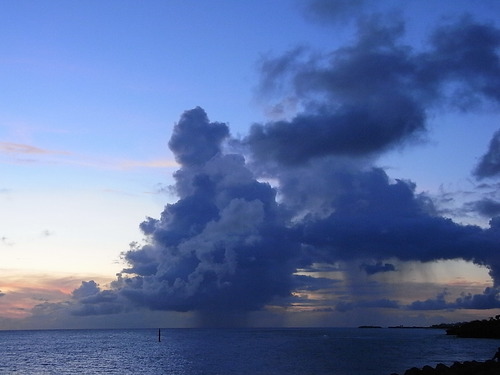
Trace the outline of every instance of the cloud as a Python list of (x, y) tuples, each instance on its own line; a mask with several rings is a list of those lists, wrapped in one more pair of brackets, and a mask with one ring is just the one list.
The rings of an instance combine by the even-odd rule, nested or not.
[(0, 142), (0, 152), (6, 153), (21, 154), (28, 154), (47, 155), (62, 154), (66, 155), (70, 153), (64, 151), (59, 151), (49, 150), (30, 145), (8, 142)]
[(468, 15), (456, 22), (439, 27), (433, 34), (431, 40), (433, 48), (429, 54), (424, 55), (425, 63), (423, 75), (427, 79), (431, 78), (436, 79), (441, 83), (453, 82), (458, 85), (458, 89), (454, 93), (461, 97), (460, 101), (455, 103), (461, 106), (467, 103), (475, 103), (483, 97), (498, 102), (500, 98), (500, 62), (498, 52), (500, 44), (500, 30), (492, 25), (477, 23)]
[(456, 307), (451, 304), (446, 302), (445, 298), (448, 293), (445, 291), (439, 294), (438, 294), (436, 298), (432, 299), (428, 299), (424, 301), (416, 301), (411, 303), (408, 307), (408, 309), (413, 310), (438, 310), (451, 309)]
[(500, 131), (496, 131), (490, 142), (488, 150), (482, 157), (479, 163), (475, 169), (473, 173), (479, 179), (490, 177), (497, 177), (500, 173)]
[(121, 167), (124, 168), (159, 168), (169, 168), (178, 167), (179, 165), (175, 162), (171, 160), (152, 160), (150, 161), (130, 161), (122, 162)]
[[(392, 181), (381, 167), (359, 168), (350, 164), (327, 169), (322, 162), (302, 168), (285, 169), (277, 175), (281, 197), (277, 199), (277, 189), (258, 181), (241, 155), (223, 153), (222, 148), (222, 125), (213, 126), (201, 108), (196, 108), (183, 114), (174, 131), (176, 139), (174, 153), (182, 165), (175, 175), (174, 190), (179, 197), (179, 201), (167, 205), (159, 219), (149, 218), (139, 225), (145, 237), (145, 244), (134, 243), (122, 256), (128, 265), (113, 283), (111, 290), (103, 290), (94, 282), (85, 282), (73, 292), (72, 313), (79, 316), (110, 314), (137, 308), (173, 311), (198, 311), (211, 316), (258, 310), (271, 303), (283, 303), (297, 290), (313, 292), (331, 288), (338, 280), (294, 274), (300, 269), (316, 270), (315, 265), (364, 260), (363, 268), (368, 274), (395, 271), (394, 265), (380, 260), (390, 258), (428, 262), (445, 259), (464, 259), (488, 267), (496, 286), (500, 280), (500, 259), (496, 251), (500, 233), (497, 220), (492, 220), (489, 229), (461, 225), (438, 215), (430, 199), (422, 194), (415, 194), (415, 183), (401, 180)], [(383, 299), (341, 303), (335, 308), (340, 311), (363, 307), (397, 307), (393, 300)], [(211, 143), (199, 148), (185, 147), (181, 142), (189, 142), (191, 132)], [(310, 176), (315, 176), (316, 189), (310, 190)], [(432, 301), (427, 301), (419, 306), (429, 306)], [(420, 308), (416, 302), (412, 309)]]
[(331, 214), (320, 216), (307, 216), (295, 227), (300, 233), (302, 243), (311, 247), (316, 261), (328, 263), (358, 259), (382, 259), (395, 258), (405, 261), (414, 261), (428, 262), (444, 259), (461, 259), (488, 266), (496, 285), (500, 282), (500, 255), (496, 249), (500, 236), (497, 219), (490, 220), (490, 227), (485, 229), (471, 225), (461, 225), (438, 215), (428, 198), (424, 195), (415, 193), (415, 185), (402, 180), (391, 182), (383, 170), (377, 169), (361, 172), (345, 173), (341, 180), (337, 176), (337, 194), (333, 193), (329, 198), (331, 202)]
[(0, 315), (5, 318), (25, 318), (29, 316), (32, 308), (36, 305), (50, 301), (57, 301), (58, 304), (69, 296), (61, 290), (60, 286), (55, 287), (46, 283), (43, 278), (37, 283), (30, 284), (26, 285), (26, 279), (18, 281), (9, 280), (9, 275), (3, 278), (2, 292), (0, 294), (2, 302), (0, 306)]
[(71, 313), (78, 316), (116, 314), (117, 313), (123, 312), (125, 304), (121, 301), (119, 301), (119, 297), (113, 290), (101, 290), (100, 286), (94, 281), (92, 280), (87, 282), (83, 281), (80, 287), (74, 290), (72, 294), (73, 299), (78, 301), (78, 305), (71, 307)]
[(366, 0), (312, 0), (307, 3), (306, 12), (307, 17), (323, 23), (331, 23), (336, 24), (340, 22), (344, 22), (354, 17), (359, 17), (361, 10), (362, 12), (367, 4)]
[(448, 302), (445, 300), (446, 292), (440, 294), (434, 299), (428, 299), (424, 301), (416, 301), (410, 304), (407, 308), (411, 310), (442, 310), (465, 309), (473, 309), (480, 310), (500, 308), (500, 290), (496, 288), (487, 287), (482, 294), (461, 293), (463, 294), (453, 302)]
[(500, 202), (489, 198), (484, 198), (473, 202), (469, 202), (465, 205), (466, 209), (472, 211), (477, 212), (481, 215), (485, 217), (489, 217), (489, 218), (500, 215)]
[(206, 114), (202, 108), (198, 107), (192, 110), (184, 112), (180, 120), (174, 128), (173, 133), (169, 142), (169, 147), (175, 155), (177, 161), (184, 166), (189, 166), (200, 165), (206, 162), (220, 152), (220, 147), (221, 143), (229, 134), (229, 130), (226, 124), (222, 123), (210, 123)]
[(394, 265), (393, 264), (387, 263), (378, 262), (374, 264), (362, 264), (360, 268), (364, 270), (368, 275), (373, 275), (377, 273), (381, 273), (395, 271), (396, 269)]
[(474, 309), (485, 309), (500, 308), (500, 290), (496, 288), (487, 287), (482, 294), (464, 294), (455, 301), (455, 305), (457, 308)]
[(295, 275), (294, 278), (296, 282), (296, 289), (300, 289), (303, 291), (317, 291), (331, 288), (331, 287), (340, 282), (340, 280), (323, 277), (319, 277), (315, 276), (315, 277), (303, 275)]
[(0, 243), (5, 246), (12, 246), (15, 244), (10, 240), (9, 239), (9, 238), (5, 236), (1, 236), (3, 237), (0, 237)]
[(53, 231), (46, 229), (42, 231), (40, 235), (43, 238), (50, 237), (56, 234)]
[[(401, 42), (405, 26), (400, 22), (384, 23), (379, 19), (366, 19), (359, 26), (358, 38), (353, 44), (325, 54), (307, 54), (307, 49), (296, 49), (276, 59), (263, 62), (263, 89), (292, 91), (286, 98), (298, 98), (300, 111), (293, 118), (254, 125), (247, 136), (237, 141), (230, 138), (229, 126), (221, 122), (211, 122), (201, 106), (184, 112), (174, 127), (169, 146), (179, 166), (171, 190), (179, 200), (167, 205), (159, 218), (148, 218), (139, 225), (145, 239), (132, 245), (122, 254), (126, 265), (108, 290), (91, 281), (85, 282), (73, 292), (69, 307), (77, 316), (104, 315), (141, 309), (182, 312), (194, 311), (219, 320), (270, 306), (285, 306), (292, 301), (294, 292), (302, 290), (305, 299), (332, 289), (341, 280), (296, 272), (317, 272), (320, 266), (347, 263), (360, 264), (367, 275), (384, 272), (387, 279), (397, 273), (392, 260), (426, 262), (460, 259), (487, 267), (495, 286), (482, 295), (464, 295), (452, 303), (447, 302), (444, 295), (410, 304), (410, 310), (459, 308), (494, 305), (500, 281), (500, 217), (494, 217), (487, 228), (460, 224), (442, 216), (429, 196), (416, 192), (416, 184), (411, 181), (391, 178), (385, 170), (375, 165), (376, 156), (390, 149), (403, 146), (425, 136), (428, 115), (437, 108), (475, 109), (472, 103), (500, 100), (495, 85), (498, 79), (498, 31), (493, 27), (464, 18), (439, 28), (433, 33), (426, 51), (416, 51)], [(399, 301), (383, 298), (353, 298), (336, 303), (336, 312), (359, 308), (401, 308)], [(349, 274), (360, 270), (342, 269), (346, 288), (353, 294), (360, 293)], [(493, 205), (476, 204), (475, 209), (491, 210)]]
[[(36, 163), (42, 161), (58, 164), (66, 164), (74, 166), (120, 169), (143, 168), (169, 168), (178, 167), (178, 163), (170, 159), (145, 161), (137, 160), (98, 160), (93, 157), (79, 155), (73, 152), (46, 149), (31, 145), (9, 142), (0, 142), (0, 154), (5, 154), (9, 156), (8, 162), (25, 164)], [(10, 189), (0, 189), (0, 194), (10, 192)], [(14, 158), (9, 158), (12, 154)]]
[(367, 300), (354, 302), (350, 302), (342, 301), (336, 304), (335, 310), (339, 312), (345, 312), (350, 311), (354, 309), (361, 308), (380, 308), (397, 309), (401, 307), (398, 301), (387, 299), (380, 299), (378, 300)]
[(500, 43), (500, 31), (491, 25), (475, 23), (471, 18), (465, 17), (456, 22), (439, 27), (431, 36), (427, 50), (418, 52), (401, 42), (405, 25), (400, 21), (385, 21), (377, 16), (360, 21), (357, 40), (351, 45), (325, 53), (308, 53), (305, 48), (295, 49), (273, 59), (269, 58), (262, 61), (262, 81), (259, 87), (264, 94), (284, 89), (293, 93), (285, 95), (285, 101), (294, 96), (302, 110), (289, 120), (272, 121), (264, 124), (254, 124), (242, 143), (251, 149), (253, 157), (259, 162), (275, 162), (287, 166), (303, 164), (313, 159), (329, 155), (355, 157), (375, 155), (395, 147), (401, 147), (409, 142), (422, 139), (427, 127), (428, 114), (439, 105), (463, 109), (472, 109), (476, 103), (500, 100), (500, 60), (498, 54)]
[[(397, 41), (402, 34), (402, 24), (381, 26), (374, 21), (362, 26), (358, 42), (350, 47), (345, 47), (324, 55), (304, 57), (302, 51), (287, 54), (278, 58), (279, 63), (267, 62), (263, 64), (263, 88), (273, 87), (269, 82), (279, 82), (284, 79), (292, 82), (281, 85), (291, 86), (294, 93), (302, 102), (305, 110), (292, 119), (253, 125), (248, 136), (242, 142), (249, 146), (257, 160), (273, 160), (286, 165), (293, 165), (303, 163), (313, 158), (329, 155), (361, 156), (382, 151), (425, 129), (425, 115), (422, 105), (415, 97), (415, 69), (405, 47), (398, 45)], [(275, 64), (281, 69), (268, 69)]]
[[(210, 316), (258, 310), (271, 303), (284, 303), (296, 289), (312, 292), (333, 287), (336, 280), (295, 275), (299, 269), (315, 269), (315, 264), (331, 264), (362, 260), (367, 274), (394, 271), (394, 266), (380, 260), (393, 258), (405, 261), (429, 262), (446, 259), (462, 259), (487, 266), (496, 286), (500, 281), (500, 258), (497, 251), (500, 235), (498, 220), (491, 220), (489, 228), (458, 224), (438, 215), (430, 199), (423, 194), (416, 194), (414, 182), (399, 180), (392, 181), (384, 170), (375, 167), (361, 168), (348, 164), (328, 169), (326, 161), (305, 167), (285, 169), (275, 175), (279, 182), (280, 200), (276, 195), (278, 189), (258, 180), (241, 155), (222, 153), (221, 138), (207, 136), (209, 129), (219, 132), (196, 107), (197, 116), (183, 115), (174, 134), (188, 143), (191, 132), (204, 134), (213, 144), (199, 149), (203, 156), (196, 155), (196, 148), (189, 150), (178, 143), (176, 147), (186, 158), (181, 167), (175, 174), (174, 190), (179, 197), (179, 201), (167, 205), (159, 219), (148, 218), (140, 226), (145, 238), (145, 244), (133, 243), (123, 257), (128, 265), (113, 283), (111, 290), (102, 290), (93, 282), (85, 283), (73, 293), (72, 313), (78, 315), (109, 314), (139, 308), (173, 311), (198, 311)], [(340, 303), (336, 309), (342, 311), (362, 307), (397, 307), (389, 298), (372, 301)], [(432, 301), (425, 301), (420, 307), (429, 306)], [(310, 190), (311, 181), (317, 186)], [(198, 124), (185, 124), (191, 120)], [(419, 308), (416, 302), (412, 309)]]
[[(296, 281), (293, 277), (300, 246), (289, 238), (291, 234), (285, 223), (285, 217), (276, 201), (276, 191), (267, 183), (258, 182), (247, 168), (241, 155), (222, 154), (221, 143), (229, 134), (226, 125), (219, 123), (211, 123), (200, 107), (184, 113), (176, 125), (169, 144), (181, 167), (174, 175), (176, 181), (174, 189), (180, 198), (176, 203), (167, 205), (160, 219), (149, 218), (139, 226), (146, 237), (146, 245), (134, 244), (123, 256), (129, 267), (124, 269), (114, 284), (115, 290), (107, 296), (93, 284), (86, 284), (73, 295), (85, 308), (77, 311), (83, 314), (101, 313), (98, 307), (105, 302), (113, 304), (119, 298), (125, 298), (131, 306), (141, 306), (156, 310), (186, 311), (190, 310), (227, 312), (257, 310), (277, 296), (288, 296)], [(107, 301), (100, 301), (100, 297), (108, 297)], [(192, 145), (193, 138), (197, 147)]]

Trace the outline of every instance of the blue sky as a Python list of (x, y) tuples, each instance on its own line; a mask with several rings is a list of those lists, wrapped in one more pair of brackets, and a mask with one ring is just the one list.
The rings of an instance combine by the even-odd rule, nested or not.
[[(491, 86), (499, 81), (499, 26), (494, 17), (500, 11), (498, 2), (366, 1), (317, 0), (229, 1), (20, 1), (0, 3), (0, 103), (0, 205), (0, 328), (44, 328), (130, 326), (185, 326), (210, 323), (223, 309), (236, 324), (297, 325), (422, 324), (495, 315), (500, 305), (494, 274), (500, 259), (490, 249), (450, 251), (409, 240), (407, 250), (390, 241), (365, 249), (370, 233), (340, 231), (351, 207), (370, 197), (351, 198), (346, 191), (357, 186), (388, 188), (387, 207), (380, 205), (369, 219), (379, 223), (394, 214), (392, 205), (423, 207), (425, 197), (434, 208), (418, 218), (443, 224), (450, 218), (457, 233), (467, 232), (469, 224), (485, 239), (468, 247), (497, 244), (498, 236), (488, 233), (490, 219), (499, 214), (498, 174), (474, 172), (486, 153), (496, 156), (490, 143), (499, 127), (498, 97)], [(219, 214), (206, 220), (201, 230), (173, 245), (162, 241), (160, 230), (173, 237), (181, 212), (199, 197), (191, 190), (201, 169), (206, 176), (224, 175), (225, 188), (238, 181), (249, 191), (225, 203), (217, 196)], [(439, 29), (444, 44), (445, 35), (473, 29), (476, 24), (491, 34), (492, 63), (446, 67), (435, 61), (455, 61), (428, 40)], [(363, 135), (370, 123), (353, 124), (350, 116), (369, 116), (373, 107), (380, 124), (407, 104), (425, 118), (382, 140), (383, 128), (374, 127), (371, 146)], [(401, 80), (381, 65), (376, 69), (361, 59), (374, 43), (388, 44), (393, 57), (428, 70), (412, 76), (402, 67)], [(247, 270), (240, 255), (255, 238), (266, 238), (264, 227), (276, 229), (276, 243), (263, 241), (253, 256), (269, 266), (264, 250), (287, 263), (273, 274), (269, 269)], [(195, 279), (226, 272), (218, 281), (216, 297), (193, 290)], [(192, 164), (190, 146), (202, 154), (205, 148), (225, 157), (202, 166)], [(206, 259), (218, 259), (217, 246), (225, 247), (225, 267), (210, 263), (210, 273), (200, 272)], [(176, 254), (192, 247), (199, 258), (192, 273), (180, 268), (193, 265)], [(224, 282), (247, 292), (246, 303), (230, 302), (237, 294), (233, 289), (224, 295)], [(361, 129), (358, 138), (346, 137), (344, 130), (334, 131), (336, 121), (346, 121), (346, 129)], [(250, 275), (264, 282), (254, 291), (241, 279)], [(138, 295), (160, 298), (161, 304), (139, 303)], [(252, 222), (224, 231), (230, 221), (239, 225), (238, 214)], [(209, 130), (224, 132), (215, 122), (226, 123), (227, 135), (211, 136)], [(434, 63), (436, 76), (424, 84), (423, 77)], [(471, 302), (489, 298), (488, 309), (479, 309)], [(361, 93), (374, 85), (373, 103)], [(201, 245), (212, 241), (219, 244), (203, 253)], [(137, 281), (151, 282), (150, 289), (139, 289)], [(234, 153), (244, 156), (246, 163), (228, 158)], [(372, 70), (370, 74), (353, 68), (355, 63)], [(385, 90), (394, 95), (394, 102), (379, 94)], [(306, 131), (295, 141), (294, 127)], [(146, 265), (155, 268), (155, 274), (142, 273)], [(214, 240), (224, 233), (235, 240)], [(158, 220), (141, 226), (147, 216)], [(390, 197), (397, 192), (411, 198)], [(338, 137), (337, 144), (322, 140)], [(172, 290), (182, 281), (185, 289)], [(364, 321), (368, 311), (374, 322)], [(390, 86), (393, 78), (402, 88)], [(334, 239), (321, 238), (328, 231)], [(341, 242), (352, 235), (348, 246)], [(165, 281), (164, 290), (155, 283)]]

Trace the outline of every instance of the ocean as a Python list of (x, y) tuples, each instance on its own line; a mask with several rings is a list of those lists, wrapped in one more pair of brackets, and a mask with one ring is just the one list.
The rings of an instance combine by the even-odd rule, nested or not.
[(500, 340), (484, 339), (464, 339), (446, 335), (444, 331), (431, 329), (345, 328), (289, 328), (285, 329), (161, 329), (161, 343), (158, 339), (158, 329), (117, 330), (51, 330), (29, 331), (0, 331), (0, 374), (120, 374), (233, 375), (389, 375), (394, 372), (402, 374), (408, 368), (441, 363), (450, 365), (455, 361), (480, 360), (490, 359), (500, 345)]

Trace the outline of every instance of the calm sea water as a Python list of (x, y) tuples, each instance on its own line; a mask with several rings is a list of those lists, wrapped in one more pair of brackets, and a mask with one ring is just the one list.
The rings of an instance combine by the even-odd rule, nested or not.
[(157, 330), (63, 330), (41, 331), (0, 331), (0, 374), (118, 374), (241, 375), (245, 374), (294, 375), (388, 375), (393, 372), (402, 373), (408, 368), (441, 363), (450, 364), (455, 361), (484, 360), (491, 358), (500, 344), (500, 340), (476, 339), (461, 339), (446, 335), (440, 330), (410, 329), (373, 329), (316, 328), (312, 329), (162, 329), (162, 341), (158, 343)]

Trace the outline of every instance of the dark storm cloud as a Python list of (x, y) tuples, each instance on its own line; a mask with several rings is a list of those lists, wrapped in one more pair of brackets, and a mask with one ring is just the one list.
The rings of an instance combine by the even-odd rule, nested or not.
[(287, 87), (293, 92), (292, 96), (301, 102), (302, 111), (291, 119), (253, 125), (249, 135), (241, 141), (250, 147), (255, 158), (260, 161), (273, 161), (286, 165), (295, 165), (327, 155), (359, 156), (376, 154), (418, 138), (425, 132), (428, 113), (439, 105), (449, 105), (468, 110), (473, 104), (486, 100), (500, 101), (500, 60), (498, 54), (500, 32), (491, 25), (478, 24), (466, 17), (455, 23), (440, 27), (431, 36), (428, 50), (418, 53), (400, 41), (404, 33), (404, 25), (400, 22), (384, 22), (374, 17), (360, 23), (357, 41), (352, 46), (340, 48), (329, 53), (306, 55), (305, 49), (296, 49), (274, 59), (267, 59), (262, 62), (262, 76), (261, 89), (265, 94), (270, 90), (279, 91)]
[(445, 298), (448, 293), (445, 291), (437, 295), (436, 298), (433, 298), (422, 301), (416, 301), (411, 303), (408, 307), (408, 309), (413, 310), (437, 310), (454, 309), (450, 303), (446, 302)]
[[(186, 163), (174, 175), (176, 182), (174, 188), (180, 198), (177, 202), (167, 205), (159, 219), (149, 218), (139, 225), (146, 238), (144, 244), (134, 243), (123, 256), (128, 265), (113, 284), (111, 290), (103, 290), (94, 282), (83, 283), (73, 294), (72, 312), (76, 315), (108, 314), (136, 307), (146, 307), (154, 310), (199, 311), (211, 316), (259, 309), (279, 297), (284, 302), (295, 290), (314, 291), (331, 289), (337, 280), (293, 274), (298, 270), (318, 270), (318, 265), (362, 260), (368, 273), (394, 270), (393, 264), (381, 262), (391, 258), (428, 262), (445, 259), (462, 259), (487, 266), (496, 285), (500, 284), (500, 255), (497, 248), (500, 238), (500, 220), (492, 219), (488, 229), (461, 225), (438, 215), (430, 199), (424, 195), (415, 193), (415, 184), (401, 180), (392, 181), (382, 168), (359, 168), (357, 164), (345, 163), (333, 167), (332, 160), (321, 159), (306, 168), (284, 169), (275, 176), (280, 182), (280, 201), (276, 198), (277, 190), (266, 183), (257, 181), (241, 155), (222, 153), (221, 139), (207, 134), (210, 130), (219, 132), (196, 107), (197, 116), (183, 115), (174, 132), (179, 139), (189, 140), (200, 132), (214, 144), (200, 148), (200, 152), (211, 149), (211, 157), (198, 157), (194, 147), (191, 158), (205, 162)], [(339, 311), (360, 307), (396, 307), (389, 299), (336, 306)], [(187, 149), (178, 143), (177, 151)], [(193, 120), (198, 124), (186, 124)]]
[(381, 273), (395, 271), (396, 269), (394, 265), (390, 263), (386, 263), (378, 262), (374, 264), (362, 264), (360, 268), (364, 270), (368, 275), (373, 275), (377, 273)]
[(139, 226), (146, 237), (146, 245), (133, 244), (131, 249), (123, 255), (129, 264), (115, 284), (119, 294), (138, 306), (146, 306), (152, 309), (184, 311), (192, 310), (207, 311), (245, 311), (259, 309), (276, 296), (287, 296), (298, 281), (291, 276), (295, 270), (299, 244), (290, 240), (290, 231), (285, 225), (284, 217), (276, 200), (276, 191), (267, 183), (258, 182), (247, 168), (243, 156), (221, 154), (221, 143), (229, 133), (226, 124), (209, 122), (205, 113), (200, 107), (184, 113), (175, 128), (169, 145), (182, 166), (175, 176), (175, 190), (181, 198), (175, 203), (167, 205), (160, 219), (149, 218)]
[(385, 27), (373, 23), (364, 24), (357, 44), (319, 57), (303, 57), (304, 52), (289, 54), (279, 58), (279, 66), (290, 69), (269, 69), (273, 64), (267, 61), (263, 65), (263, 89), (278, 86), (283, 79), (288, 80), (296, 96), (302, 100), (305, 110), (289, 121), (279, 121), (254, 125), (243, 142), (248, 144), (258, 159), (273, 160), (289, 165), (300, 164), (312, 158), (328, 155), (360, 156), (380, 151), (402, 141), (424, 129), (425, 114), (421, 105), (413, 96), (413, 87), (408, 87), (407, 78), (412, 76), (414, 68), (408, 58), (408, 51), (396, 42), (402, 31), (402, 26), (398, 24)]
[(460, 84), (459, 89), (454, 93), (460, 95), (465, 103), (475, 102), (474, 98), (479, 100), (481, 96), (496, 101), (500, 101), (500, 62), (498, 49), (500, 45), (500, 30), (491, 25), (476, 23), (469, 17), (463, 17), (460, 21), (439, 27), (434, 33), (431, 39), (433, 47), (430, 53), (424, 55), (425, 63), (422, 70), (426, 79), (434, 79), (442, 83), (452, 82)]
[(101, 290), (100, 286), (92, 280), (87, 282), (83, 281), (80, 287), (74, 290), (72, 293), (73, 300), (77, 302), (76, 304), (72, 304), (70, 310), (72, 314), (77, 316), (114, 314), (124, 311), (124, 301), (119, 301), (119, 297), (115, 291), (109, 290)]
[(306, 291), (316, 291), (330, 288), (336, 284), (340, 282), (340, 280), (322, 277), (314, 277), (303, 275), (295, 275), (294, 277), (296, 284), (296, 289), (300, 289)]
[(457, 308), (474, 309), (485, 309), (500, 308), (500, 292), (497, 288), (493, 288), (487, 287), (482, 294), (464, 294), (460, 297), (456, 299), (455, 304)]
[(229, 130), (226, 124), (220, 123), (210, 123), (204, 110), (199, 107), (192, 110), (184, 112), (179, 122), (174, 128), (173, 133), (169, 142), (169, 147), (174, 153), (177, 161), (184, 166), (190, 166), (201, 165), (220, 152), (220, 144), (229, 134)]
[(500, 308), (500, 291), (496, 288), (487, 287), (482, 294), (463, 294), (453, 302), (447, 302), (445, 298), (447, 294), (446, 292), (439, 294), (436, 298), (423, 301), (415, 301), (406, 307), (411, 310), (443, 310), (466, 309), (474, 309), (483, 310), (487, 309)]
[(489, 217), (490, 218), (495, 216), (500, 215), (500, 202), (489, 198), (484, 198), (477, 201), (466, 203), (466, 209), (472, 211), (477, 212), (481, 215), (485, 217)]
[(495, 219), (490, 220), (490, 227), (486, 229), (471, 225), (460, 225), (449, 219), (438, 216), (432, 204), (425, 195), (415, 193), (415, 184), (401, 180), (392, 182), (382, 169), (373, 170), (345, 172), (342, 178), (336, 177), (336, 187), (332, 189), (329, 203), (331, 212), (328, 214), (325, 206), (321, 215), (306, 215), (294, 226), (311, 259), (316, 262), (330, 263), (360, 259), (380, 260), (394, 257), (404, 261), (417, 261), (428, 262), (443, 259), (461, 259), (488, 266), (496, 286), (500, 281), (500, 254), (497, 247), (500, 240), (499, 220)]
[(414, 132), (423, 126), (422, 118), (417, 108), (413, 108), (412, 103), (404, 98), (393, 98), (401, 112), (390, 110), (389, 102), (385, 103), (386, 107), (378, 106), (376, 111), (353, 107), (346, 107), (333, 112), (327, 110), (307, 115), (303, 114), (296, 116), (292, 121), (279, 121), (265, 126), (253, 125), (245, 142), (250, 144), (255, 155), (259, 158), (266, 158), (290, 165), (302, 163), (312, 158), (330, 154), (360, 156), (377, 151)]
[(358, 308), (384, 308), (395, 309), (400, 308), (400, 304), (396, 301), (387, 299), (381, 299), (377, 300), (371, 300), (352, 302), (348, 302), (342, 301), (336, 304), (335, 310), (341, 312), (346, 312)]
[(490, 177), (495, 177), (500, 175), (500, 131), (496, 131), (490, 142), (488, 150), (485, 155), (483, 155), (479, 163), (474, 171), (475, 176), (479, 179)]
[[(243, 155), (224, 153), (222, 147), (230, 135), (226, 123), (210, 122), (204, 110), (199, 107), (185, 112), (175, 126), (169, 145), (180, 165), (172, 190), (179, 199), (166, 207), (159, 218), (148, 218), (139, 226), (145, 237), (143, 243), (135, 243), (122, 255), (127, 264), (109, 290), (103, 290), (94, 282), (85, 283), (73, 293), (72, 312), (78, 315), (106, 314), (143, 307), (154, 310), (197, 311), (220, 321), (224, 315), (256, 310), (276, 301), (289, 301), (293, 291), (315, 291), (331, 289), (336, 280), (294, 274), (299, 270), (318, 270), (340, 262), (356, 262), (369, 274), (394, 271), (394, 266), (385, 260), (432, 262), (438, 260), (464, 259), (489, 268), (495, 287), (500, 286), (500, 217), (491, 219), (489, 228), (460, 224), (441, 216), (428, 196), (416, 193), (416, 185), (410, 181), (390, 179), (384, 170), (371, 165), (372, 156), (419, 138), (424, 134), (429, 113), (438, 106), (450, 105), (468, 109), (475, 100), (498, 100), (498, 31), (489, 25), (479, 25), (464, 17), (459, 22), (441, 27), (433, 35), (427, 51), (417, 52), (400, 42), (404, 29), (402, 22), (385, 24), (373, 19), (361, 23), (356, 43), (327, 54), (306, 55), (306, 49), (296, 49), (278, 59), (264, 61), (264, 90), (292, 91), (289, 96), (299, 99), (301, 111), (292, 119), (254, 125), (238, 146), (253, 157), (248, 165)], [(398, 303), (388, 298), (372, 301), (340, 302), (337, 311), (374, 307), (398, 308)], [(444, 297), (413, 304), (412, 309), (447, 307)], [(478, 306), (481, 297), (464, 295), (454, 306)], [(276, 181), (276, 185), (263, 182), (263, 177)], [(457, 101), (458, 93), (467, 100)]]
[(326, 23), (335, 23), (347, 20), (354, 16), (359, 16), (361, 11), (365, 5), (366, 1), (364, 0), (313, 0), (307, 3), (306, 12), (306, 16), (314, 20)]

